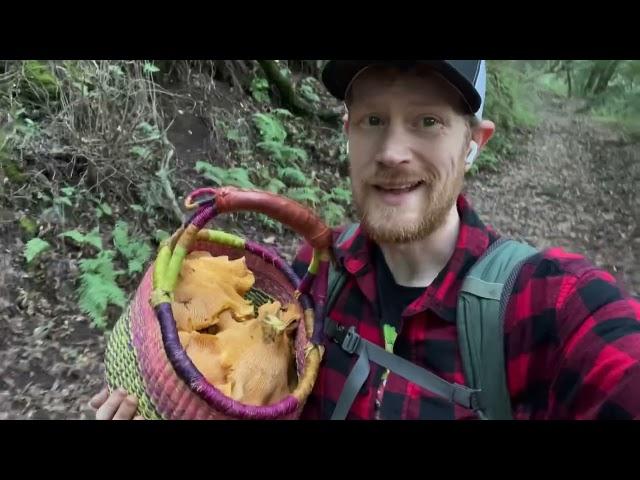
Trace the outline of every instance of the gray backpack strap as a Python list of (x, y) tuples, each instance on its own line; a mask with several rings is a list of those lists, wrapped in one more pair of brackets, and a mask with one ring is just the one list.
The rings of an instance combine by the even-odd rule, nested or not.
[(403, 377), (409, 381), (430, 391), (441, 398), (475, 411), (479, 409), (478, 396), (479, 392), (462, 385), (449, 382), (429, 371), (364, 339), (356, 333), (353, 327), (347, 329), (327, 318), (325, 325), (325, 333), (337, 343), (349, 354), (357, 354), (358, 358), (347, 378), (331, 418), (333, 420), (341, 420), (345, 419), (358, 392), (365, 383), (370, 372), (369, 360)]
[(464, 371), (468, 386), (475, 390), (480, 390), (480, 402), (483, 418), (504, 420), (512, 418), (511, 401), (507, 386), (503, 326), (504, 314), (514, 284), (521, 266), (527, 258), (536, 253), (536, 249), (526, 244), (511, 240), (499, 240), (490, 247), (471, 269), (463, 283), (458, 301), (457, 312), (457, 326)]

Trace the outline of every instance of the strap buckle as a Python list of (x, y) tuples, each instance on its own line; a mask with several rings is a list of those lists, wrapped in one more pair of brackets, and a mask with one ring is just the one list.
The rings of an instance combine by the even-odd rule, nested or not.
[(343, 325), (338, 325), (335, 332), (333, 336), (335, 342), (339, 344), (343, 350), (350, 354), (352, 354), (356, 351), (361, 340), (360, 335), (356, 333), (355, 328), (352, 326), (347, 329)]
[(475, 389), (471, 389), (461, 384), (454, 383), (451, 395), (450, 401), (473, 411), (476, 412), (482, 409), (481, 403), (479, 397), (481, 390)]

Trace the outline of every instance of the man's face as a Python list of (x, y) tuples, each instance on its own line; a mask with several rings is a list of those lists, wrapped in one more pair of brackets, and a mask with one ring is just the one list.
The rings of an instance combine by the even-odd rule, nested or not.
[(461, 97), (445, 80), (429, 71), (406, 73), (376, 67), (366, 71), (358, 77), (352, 86), (347, 128), (349, 141), (350, 169), (354, 202), (366, 230), (375, 241), (396, 243), (413, 241), (425, 237), (442, 225), (462, 188), (464, 173), (464, 161), (471, 139), (467, 122), (461, 111)]

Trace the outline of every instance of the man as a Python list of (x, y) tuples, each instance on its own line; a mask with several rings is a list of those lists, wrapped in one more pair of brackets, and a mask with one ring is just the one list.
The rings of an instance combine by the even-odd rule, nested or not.
[[(456, 61), (330, 61), (325, 68), (322, 79), (330, 92), (345, 103), (348, 113), (345, 124), (348, 140), (353, 201), (361, 221), (358, 228), (336, 241), (336, 255), (347, 276), (329, 316), (335, 324), (352, 328), (360, 337), (432, 373), (451, 384), (466, 385), (456, 323), (456, 306), (464, 278), (475, 263), (499, 240), (499, 235), (484, 225), (462, 194), (463, 176), (496, 129), (493, 123), (482, 118), (485, 83), (484, 60)], [(599, 270), (581, 256), (554, 247), (529, 256), (520, 268), (504, 311), (503, 330), (504, 363), (511, 416), (517, 419), (631, 419), (640, 416), (640, 303), (628, 296), (609, 273)], [(365, 382), (355, 388), (352, 402), (347, 402), (344, 415), (349, 419), (477, 419), (477, 411), (439, 395), (372, 361)], [(345, 404), (340, 399), (358, 357), (329, 340), (317, 382), (302, 418), (330, 418)], [(98, 418), (132, 418), (136, 401), (120, 392), (108, 398), (104, 391), (94, 399)], [(293, 264), (297, 273), (302, 275), (311, 259), (311, 249), (304, 245)]]

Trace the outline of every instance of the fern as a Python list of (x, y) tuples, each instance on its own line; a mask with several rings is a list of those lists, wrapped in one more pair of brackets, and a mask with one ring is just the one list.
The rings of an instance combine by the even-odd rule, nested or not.
[(81, 272), (80, 285), (78, 289), (79, 297), (79, 306), (82, 311), (89, 315), (95, 325), (102, 328), (106, 326), (105, 314), (109, 304), (115, 305), (124, 308), (127, 300), (125, 293), (116, 283), (116, 277), (123, 272), (114, 270), (113, 260), (114, 252), (110, 250), (103, 250), (95, 258), (80, 260), (80, 266)]
[(279, 234), (283, 234), (283, 225), (280, 223), (264, 215), (258, 215), (259, 222), (266, 228)]
[(212, 181), (219, 186), (228, 185), (235, 186), (241, 188), (255, 188), (255, 186), (248, 176), (248, 172), (245, 168), (238, 167), (227, 169), (211, 165), (205, 162), (198, 161), (195, 168), (197, 172), (203, 174), (204, 177)]
[(151, 256), (152, 251), (149, 245), (142, 241), (131, 239), (128, 232), (128, 224), (123, 221), (118, 221), (113, 232), (113, 242), (118, 251), (128, 260), (128, 274), (130, 274), (142, 272), (145, 264)]
[(64, 232), (58, 235), (60, 237), (66, 237), (70, 238), (75, 241), (81, 245), (87, 244), (93, 246), (99, 250), (102, 250), (102, 239), (99, 232), (99, 230), (96, 226), (90, 233), (85, 235), (77, 230), (73, 230)]
[(281, 108), (276, 108), (271, 111), (275, 114), (284, 117), (289, 117), (293, 118), (294, 116), (289, 110)]
[(269, 83), (265, 78), (261, 77), (255, 77), (251, 83), (250, 90), (254, 99), (260, 103), (268, 103), (270, 99), (268, 93), (269, 87)]
[(257, 113), (253, 115), (254, 122), (259, 130), (263, 141), (268, 142), (272, 141), (283, 144), (287, 137), (286, 131), (282, 123), (275, 117), (271, 115), (261, 113)]
[(269, 182), (266, 187), (266, 190), (277, 194), (282, 192), (282, 191), (286, 190), (287, 186), (287, 185), (280, 180), (276, 178), (271, 178)]
[(325, 220), (329, 227), (335, 227), (339, 226), (344, 223), (346, 217), (344, 208), (342, 205), (332, 202), (327, 202), (323, 207), (322, 212)]
[(166, 231), (161, 229), (157, 229), (154, 233), (154, 238), (157, 243), (160, 243), (166, 239), (171, 236), (169, 232)]
[(305, 187), (310, 185), (311, 181), (299, 168), (295, 167), (286, 167), (278, 169), (278, 176), (289, 183), (292, 187), (293, 186)]
[(317, 192), (321, 191), (317, 188), (300, 187), (302, 188), (292, 188), (288, 190), (287, 195), (291, 198), (299, 202), (304, 203), (312, 204), (314, 206), (321, 202)]
[(30, 263), (41, 254), (52, 246), (48, 242), (39, 238), (32, 238), (25, 246), (24, 253), (27, 263)]
[(265, 141), (257, 143), (257, 147), (261, 148), (271, 155), (276, 162), (280, 165), (285, 165), (297, 159), (301, 160), (304, 163), (308, 162), (308, 156), (306, 151), (300, 148), (288, 146), (276, 141)]
[(333, 187), (327, 195), (327, 201), (335, 201), (339, 202), (343, 204), (349, 204), (351, 201), (351, 191), (340, 187)]

